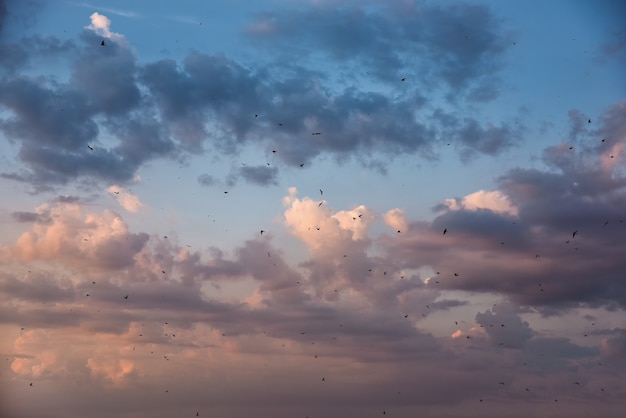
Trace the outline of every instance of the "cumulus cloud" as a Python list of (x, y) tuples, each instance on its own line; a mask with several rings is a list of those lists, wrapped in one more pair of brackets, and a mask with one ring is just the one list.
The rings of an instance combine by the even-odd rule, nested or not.
[(384, 218), (385, 223), (398, 232), (407, 231), (408, 221), (404, 213), (401, 209), (396, 208), (389, 211), (383, 215), (383, 220)]
[(105, 269), (120, 269), (133, 263), (133, 258), (142, 248), (149, 237), (145, 234), (134, 234), (129, 232), (127, 226), (118, 214), (108, 210), (99, 215), (86, 213), (81, 205), (76, 203), (58, 203), (48, 209), (47, 215), (52, 221), (46, 224), (34, 224), (31, 230), (22, 234), (14, 246), (3, 247), (3, 250), (12, 254), (22, 261), (62, 259), (74, 267), (83, 266), (97, 267)]
[(491, 191), (479, 190), (460, 199), (445, 199), (438, 208), (444, 207), (450, 210), (463, 210), (474, 211), (482, 209), (490, 210), (495, 213), (499, 213), (514, 216), (518, 216), (518, 209), (511, 202), (508, 196), (499, 190)]
[(293, 234), (303, 241), (309, 249), (316, 253), (331, 254), (335, 257), (340, 256), (341, 249), (347, 249), (353, 246), (360, 246), (359, 242), (365, 242), (367, 238), (367, 231), (373, 220), (373, 215), (366, 207), (362, 206), (346, 211), (333, 212), (328, 206), (328, 202), (321, 199), (315, 201), (308, 197), (301, 199), (297, 197), (297, 189), (292, 187), (289, 191), (289, 195), (283, 198), (283, 203), (286, 207), (284, 215), (285, 224)]
[(90, 30), (101, 36), (121, 43), (126, 41), (123, 35), (113, 32), (111, 32), (110, 28), (111, 24), (111, 20), (107, 17), (96, 12), (90, 15), (91, 24), (85, 27), (85, 28)]

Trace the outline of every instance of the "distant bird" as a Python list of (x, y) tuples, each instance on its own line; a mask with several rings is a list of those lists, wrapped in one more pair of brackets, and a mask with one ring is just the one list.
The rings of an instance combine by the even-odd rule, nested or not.
[(458, 277), (460, 275), (458, 273), (454, 273), (454, 276)]
[(272, 150), (272, 153), (276, 153), (277, 151), (276, 150)]
[(32, 381), (29, 385), (31, 388), (33, 385)]
[(325, 381), (325, 379), (326, 378), (322, 377), (322, 381)]
[(576, 230), (575, 230), (572, 235), (572, 237), (573, 239), (576, 235), (578, 231)]
[(447, 228), (445, 228), (443, 232), (443, 234), (444, 236), (447, 232)]
[(91, 146), (89, 145), (88, 145), (87, 144), (88, 149), (92, 151), (95, 149)]
[(319, 189), (320, 193), (320, 195), (323, 195), (323, 190), (321, 189)]
[(321, 132), (313, 132), (312, 135), (321, 135)]
[(501, 381), (498, 383), (501, 385), (505, 385), (505, 383)]
[(406, 77), (404, 77), (400, 80), (403, 82), (406, 81)]
[(402, 232), (399, 230), (397, 230), (398, 235), (400, 233)]
[(609, 220), (606, 220), (603, 226), (604, 227), (606, 227), (609, 222)]
[(197, 411), (196, 416), (199, 416), (199, 412), (198, 413)]
[(588, 123), (590, 124), (591, 123), (591, 119), (588, 119)]
[(260, 230), (260, 235), (262, 235), (265, 231), (264, 230)]
[(304, 165), (304, 163), (302, 163), (301, 162), (300, 167), (303, 167)]
[(322, 200), (318, 205), (318, 207), (321, 207), (324, 202)]
[(104, 40), (102, 40), (100, 45), (102, 46), (106, 46), (106, 44)]
[(128, 294), (124, 296), (124, 299), (128, 299), (129, 295)]
[(408, 318), (408, 314), (407, 314), (403, 316), (405, 317), (403, 318)]

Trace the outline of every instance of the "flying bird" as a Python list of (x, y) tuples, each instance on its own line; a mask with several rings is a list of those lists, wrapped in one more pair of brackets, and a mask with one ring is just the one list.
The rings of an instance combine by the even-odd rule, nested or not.
[(262, 235), (265, 231), (264, 230), (260, 230), (260, 235)]
[(129, 295), (128, 294), (123, 297), (124, 299), (128, 299)]
[(446, 227), (443, 231), (443, 235), (445, 235), (447, 233), (447, 229)]
[(102, 46), (106, 46), (106, 44), (104, 40), (102, 40), (100, 45)]
[(321, 189), (319, 189), (320, 193), (320, 195), (323, 195), (323, 190)]
[(87, 144), (88, 149), (92, 151), (95, 149), (91, 146), (89, 145), (88, 145)]
[(576, 230), (575, 230), (572, 235), (572, 237), (573, 239), (576, 235), (578, 231)]
[(322, 206), (323, 202), (322, 200), (318, 205), (318, 207)]

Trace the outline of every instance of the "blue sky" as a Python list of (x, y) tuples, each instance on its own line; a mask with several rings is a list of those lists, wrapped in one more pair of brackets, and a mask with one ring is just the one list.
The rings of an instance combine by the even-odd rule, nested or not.
[(5, 198), (0, 205), (0, 346), (3, 413), (13, 416), (253, 416), (471, 416), (620, 416), (626, 397), (622, 383), (626, 369), (626, 288), (623, 281), (626, 222), (626, 30), (620, 1), (485, 2), (359, 1), (111, 1), (105, 2), (0, 0), (0, 190)]

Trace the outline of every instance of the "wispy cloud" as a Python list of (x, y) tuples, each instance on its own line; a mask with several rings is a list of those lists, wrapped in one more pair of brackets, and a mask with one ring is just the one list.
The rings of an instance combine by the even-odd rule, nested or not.
[(76, 6), (90, 9), (108, 13), (123, 17), (130, 18), (139, 18), (142, 16), (138, 13), (133, 11), (119, 9), (117, 8), (104, 7), (85, 2), (71, 2), (70, 0), (69, 4)]

